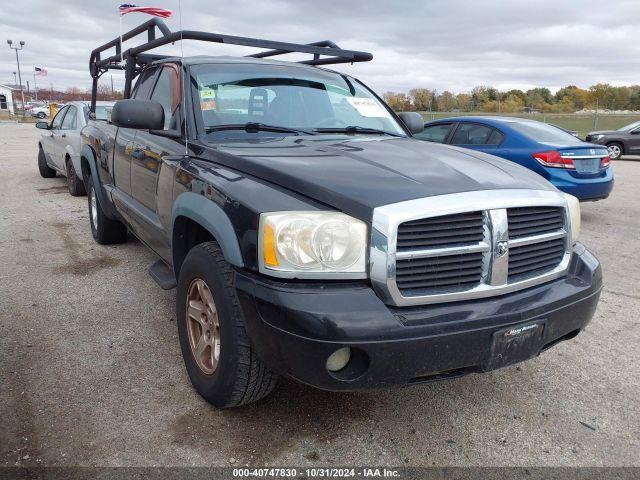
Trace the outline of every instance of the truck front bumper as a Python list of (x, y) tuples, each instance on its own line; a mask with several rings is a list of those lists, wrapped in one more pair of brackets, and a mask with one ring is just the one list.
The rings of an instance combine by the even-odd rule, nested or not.
[[(291, 283), (276, 281), (238, 271), (236, 277), (236, 288), (247, 325), (247, 330), (258, 356), (276, 372), (315, 387), (328, 390), (359, 390), (420, 383), (490, 370), (495, 367), (495, 356), (492, 352), (495, 333), (507, 328), (541, 323), (541, 332), (529, 356), (533, 357), (559, 342), (576, 336), (591, 319), (595, 311), (602, 285), (601, 268), (596, 258), (579, 243), (575, 248), (567, 276), (535, 287), (502, 296), (476, 300), (405, 308), (390, 307), (381, 302), (368, 284)], [(329, 372), (326, 367), (327, 358), (340, 347), (350, 347), (352, 354), (350, 363), (340, 372)]]

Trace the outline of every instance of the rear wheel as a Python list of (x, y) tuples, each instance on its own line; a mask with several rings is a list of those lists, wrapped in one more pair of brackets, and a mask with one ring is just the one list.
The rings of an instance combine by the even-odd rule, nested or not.
[(607, 144), (607, 148), (609, 153), (609, 157), (613, 160), (618, 159), (622, 156), (623, 152), (623, 148), (622, 144), (613, 142), (615, 143), (611, 143)]
[(83, 181), (79, 178), (76, 171), (70, 158), (67, 158), (66, 163), (67, 181), (69, 192), (72, 196), (81, 196), (86, 194), (86, 193)]
[(119, 221), (110, 219), (104, 214), (97, 195), (94, 188), (91, 176), (87, 178), (88, 192), (88, 205), (90, 225), (93, 237), (98, 244), (110, 244), (121, 243), (126, 240), (127, 232), (127, 228)]
[(45, 155), (42, 147), (39, 147), (38, 158), (38, 166), (40, 174), (43, 178), (52, 178), (56, 176), (56, 171), (47, 165)]
[(214, 240), (196, 246), (190, 250), (180, 270), (176, 304), (180, 344), (188, 375), (197, 392), (209, 402), (219, 408), (228, 408), (254, 402), (269, 394), (275, 386), (277, 377), (255, 354), (245, 329), (245, 324), (233, 284), (233, 268), (226, 262), (219, 246)]

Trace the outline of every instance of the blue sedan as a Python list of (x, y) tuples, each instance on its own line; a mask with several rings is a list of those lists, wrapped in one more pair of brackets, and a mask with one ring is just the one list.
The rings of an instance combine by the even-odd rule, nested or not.
[(414, 135), (418, 139), (463, 147), (498, 156), (519, 164), (536, 172), (548, 180), (560, 190), (575, 196), (582, 201), (603, 199), (609, 195), (613, 187), (614, 180), (607, 149), (603, 146), (584, 142), (567, 132), (557, 127), (536, 121), (511, 117), (472, 117), (468, 116), (442, 119), (426, 123), (423, 131)]

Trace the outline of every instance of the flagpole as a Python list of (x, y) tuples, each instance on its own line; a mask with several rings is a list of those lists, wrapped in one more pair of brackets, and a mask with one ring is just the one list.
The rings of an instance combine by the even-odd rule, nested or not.
[(34, 83), (35, 95), (35, 99), (36, 103), (38, 101), (37, 92), (36, 72), (35, 68), (37, 68), (34, 65), (34, 73), (33, 71), (34, 79)]
[(119, 34), (120, 39), (121, 63), (123, 63), (123, 59), (122, 32), (122, 15), (119, 11), (119, 30), (120, 36)]

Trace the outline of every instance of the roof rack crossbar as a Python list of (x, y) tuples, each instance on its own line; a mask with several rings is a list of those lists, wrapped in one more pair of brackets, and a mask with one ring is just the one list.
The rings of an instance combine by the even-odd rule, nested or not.
[[(161, 46), (181, 40), (195, 40), (260, 48), (269, 50), (247, 56), (258, 58), (262, 58), (291, 53), (305, 53), (313, 55), (313, 59), (300, 62), (309, 65), (320, 65), (340, 63), (350, 63), (368, 61), (372, 59), (371, 53), (340, 49), (335, 43), (328, 40), (306, 44), (299, 44), (206, 32), (187, 30), (183, 31), (171, 32), (161, 19), (154, 18), (123, 34), (122, 41), (128, 40), (145, 32), (148, 34), (148, 41), (138, 46), (120, 52), (120, 36), (93, 50), (90, 59), (90, 69), (92, 76), (96, 76), (100, 70), (117, 68), (122, 69), (121, 60), (125, 60), (130, 56), (137, 56), (142, 53)], [(112, 48), (116, 48), (116, 53), (108, 58), (101, 59), (102, 53)], [(156, 29), (160, 31), (161, 37), (156, 37)]]

